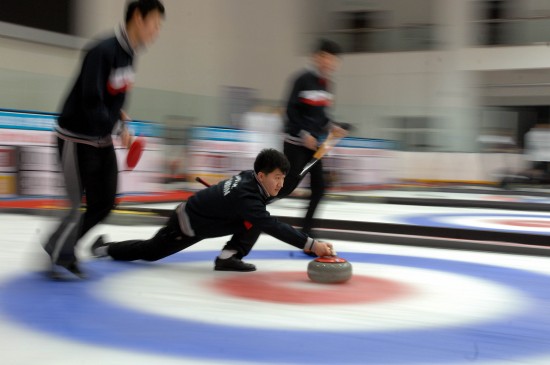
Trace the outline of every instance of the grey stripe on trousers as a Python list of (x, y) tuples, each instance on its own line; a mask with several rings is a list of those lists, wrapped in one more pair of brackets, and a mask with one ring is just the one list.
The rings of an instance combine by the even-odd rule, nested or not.
[(61, 161), (67, 194), (70, 204), (70, 209), (65, 216), (56, 231), (51, 237), (48, 243), (49, 250), (51, 257), (53, 263), (66, 266), (76, 260), (74, 251), (78, 238), (78, 233), (83, 213), (80, 210), (82, 195), (82, 188), (79, 176), (79, 171), (77, 151), (77, 143), (65, 140), (63, 146)]

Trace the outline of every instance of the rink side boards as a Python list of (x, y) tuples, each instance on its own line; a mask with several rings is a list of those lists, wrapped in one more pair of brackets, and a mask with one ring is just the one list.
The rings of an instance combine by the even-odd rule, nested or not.
[[(23, 111), (0, 110), (0, 197), (55, 196), (64, 196), (63, 180), (60, 173), (56, 148), (56, 138), (53, 132), (57, 116), (53, 114)], [(159, 190), (159, 177), (162, 170), (163, 153), (161, 147), (161, 129), (153, 123), (137, 121), (133, 121), (128, 124), (137, 136), (143, 136), (147, 142), (147, 147), (137, 167), (132, 171), (125, 171), (126, 148), (121, 147), (117, 138), (113, 138), (115, 146), (119, 168), (119, 193), (139, 193)]]
[[(206, 179), (211, 183), (217, 182), (243, 170), (252, 169), (255, 156), (264, 148), (275, 148), (282, 151), (284, 136), (279, 133), (267, 133), (259, 131), (214, 127), (193, 127), (190, 133), (186, 174), (191, 180), (198, 176)], [(338, 188), (358, 188), (391, 183), (395, 181), (396, 175), (396, 166), (395, 151), (397, 146), (394, 141), (378, 139), (358, 138), (345, 138), (322, 160), (329, 174), (330, 186)]]

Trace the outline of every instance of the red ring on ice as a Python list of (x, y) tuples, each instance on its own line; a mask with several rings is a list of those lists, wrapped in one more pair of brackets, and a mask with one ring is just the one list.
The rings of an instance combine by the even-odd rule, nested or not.
[(399, 299), (414, 294), (415, 290), (411, 286), (398, 282), (390, 280), (354, 274), (348, 282), (339, 284), (323, 284), (310, 281), (305, 272), (269, 272), (265, 273), (246, 273), (218, 279), (211, 284), (215, 290), (226, 295), (252, 300), (290, 304), (317, 304), (321, 305), (338, 304), (372, 303)]
[(524, 227), (535, 228), (550, 228), (550, 220), (545, 220), (531, 219), (527, 220), (509, 219), (498, 219), (496, 220), (491, 220), (492, 224), (493, 223), (510, 226)]

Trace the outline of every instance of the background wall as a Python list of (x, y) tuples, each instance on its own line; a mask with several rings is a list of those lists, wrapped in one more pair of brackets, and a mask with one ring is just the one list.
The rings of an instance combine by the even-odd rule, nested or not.
[[(196, 1), (166, 0), (167, 18), (158, 42), (138, 57), (136, 87), (128, 101), (128, 109), (134, 118), (162, 121), (167, 116), (182, 116), (193, 119), (200, 124), (225, 124), (220, 118), (220, 87), (227, 85), (258, 89), (260, 98), (275, 101), (284, 97), (288, 75), (304, 65), (304, 34), (311, 32), (314, 14), (307, 9), (314, 8), (312, 0), (285, 0), (271, 1), (239, 0), (206, 0)], [(81, 54), (79, 50), (43, 45), (15, 39), (0, 38), (0, 80), (0, 107), (37, 110), (56, 112), (78, 68)], [(77, 0), (77, 33), (82, 37), (91, 39), (106, 35), (123, 19), (124, 0)]]
[[(547, 42), (525, 46), (489, 47), (475, 46), (475, 41), (480, 35), (479, 10), (483, 0), (424, 0), (420, 1), (382, 0), (165, 0), (167, 18), (159, 40), (137, 60), (136, 88), (129, 99), (127, 109), (134, 118), (169, 123), (189, 123), (207, 125), (225, 125), (229, 122), (224, 114), (222, 88), (231, 86), (254, 89), (260, 102), (271, 105), (283, 105), (290, 76), (308, 62), (307, 53), (314, 40), (334, 27), (335, 13), (361, 10), (380, 12), (378, 30), (388, 30), (391, 38), (400, 33), (402, 44), (414, 44), (419, 40), (406, 37), (412, 25), (428, 26), (432, 46), (424, 50), (401, 52), (353, 53), (343, 55), (340, 71), (336, 75), (336, 104), (333, 113), (336, 119), (356, 124), (354, 136), (397, 139), (416, 150), (429, 149), (441, 151), (471, 152), (477, 150), (477, 136), (485, 126), (500, 126), (504, 110), (495, 102), (489, 109), (482, 103), (506, 99), (509, 105), (525, 96), (544, 98), (539, 89), (488, 89), (483, 84), (505, 79), (501, 73), (488, 78), (486, 72), (505, 71), (508, 81), (518, 76), (514, 71), (538, 69), (541, 74), (546, 72), (550, 49)], [(57, 112), (79, 66), (81, 54), (79, 49), (42, 44), (0, 36), (0, 107)], [(125, 0), (74, 0), (76, 33), (86, 41), (109, 33), (124, 17)], [(507, 2), (507, 16), (517, 18), (550, 14), (549, 1), (526, 0), (521, 2)], [(531, 27), (512, 33), (523, 39)], [(506, 126), (515, 124), (517, 117), (504, 118)], [(519, 29), (515, 22), (510, 22), (511, 29)]]

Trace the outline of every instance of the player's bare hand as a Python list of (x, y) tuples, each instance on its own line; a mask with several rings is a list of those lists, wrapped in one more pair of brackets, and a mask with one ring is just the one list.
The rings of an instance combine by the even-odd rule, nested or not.
[(303, 143), (305, 147), (311, 150), (317, 150), (318, 146), (318, 140), (314, 137), (311, 135), (308, 134), (303, 137)]
[(120, 120), (123, 121), (130, 121), (132, 120), (130, 116), (123, 110), (120, 110)]
[(333, 256), (336, 254), (335, 252), (332, 244), (327, 242), (319, 241), (315, 241), (315, 243), (312, 249), (314, 253), (318, 256)]
[(133, 141), (133, 136), (131, 132), (130, 132), (128, 128), (125, 128), (121, 131), (120, 136), (121, 144), (127, 148), (131, 148), (130, 147)]
[(340, 127), (335, 125), (335, 126), (332, 127), (331, 130), (332, 135), (336, 138), (342, 138), (347, 136), (348, 135), (348, 131), (343, 128)]

